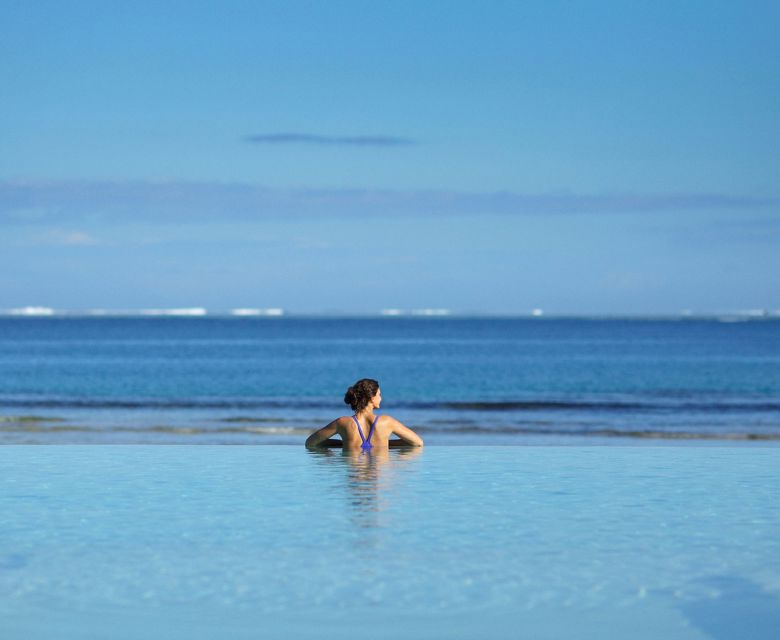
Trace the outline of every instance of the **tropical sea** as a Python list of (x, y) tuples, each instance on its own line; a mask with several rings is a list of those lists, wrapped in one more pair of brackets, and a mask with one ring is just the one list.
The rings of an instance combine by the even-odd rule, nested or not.
[[(26, 640), (274, 638), (563, 638), (774, 639), (780, 620), (780, 512), (777, 507), (780, 427), (780, 322), (773, 320), (400, 317), (379, 318), (77, 317), (0, 318), (0, 443), (0, 578), (0, 638)], [(367, 452), (303, 449), (307, 433), (348, 410), (341, 400), (347, 386), (364, 375), (381, 381), (385, 410), (421, 432), (427, 447)]]
[(526, 444), (780, 443), (780, 321), (773, 318), (689, 318), (665, 319), (413, 317), (340, 318), (330, 317), (62, 317), (0, 317), (0, 444), (301, 444), (308, 433), (350, 410), (341, 400), (347, 387), (362, 376), (380, 380), (384, 411), (419, 431), (428, 444), (465, 445)]

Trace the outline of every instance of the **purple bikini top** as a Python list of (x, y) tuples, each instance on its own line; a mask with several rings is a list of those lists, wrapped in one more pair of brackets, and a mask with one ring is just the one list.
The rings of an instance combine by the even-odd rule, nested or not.
[(374, 428), (379, 416), (376, 416), (370, 428), (369, 433), (367, 439), (364, 435), (360, 424), (355, 414), (352, 417), (356, 424), (362, 441), (361, 449), (365, 451), (371, 449), (372, 445), (370, 441), (372, 435), (374, 431)]

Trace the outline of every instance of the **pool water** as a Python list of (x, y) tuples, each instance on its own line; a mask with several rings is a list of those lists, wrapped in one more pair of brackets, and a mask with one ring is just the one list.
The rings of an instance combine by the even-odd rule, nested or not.
[(0, 448), (0, 637), (5, 638), (359, 638), (777, 638), (780, 621), (780, 454), (777, 448), (693, 447), (429, 447), (423, 450), (394, 450), (383, 455), (312, 452), (293, 446), (174, 446), (7, 446)]

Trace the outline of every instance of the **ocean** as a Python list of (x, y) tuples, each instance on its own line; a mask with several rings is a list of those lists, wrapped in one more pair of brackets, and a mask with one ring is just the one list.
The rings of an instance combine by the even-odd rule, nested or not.
[[(5, 517), (0, 544), (0, 637), (32, 640), (107, 637), (121, 639), (247, 638), (584, 638), (627, 637), (644, 639), (775, 638), (780, 616), (778, 473), (780, 427), (780, 322), (774, 319), (745, 321), (512, 318), (238, 318), (206, 317), (0, 318), (0, 443), (0, 508)], [(306, 434), (348, 410), (341, 400), (347, 386), (365, 375), (382, 383), (383, 409), (421, 432), (427, 446), (371, 452), (303, 449)]]
[(380, 381), (384, 400), (382, 410), (417, 430), (429, 444), (464, 445), (518, 444), (735, 443), (780, 443), (780, 322), (776, 319), (674, 319), (391, 317), (361, 318), (307, 317), (244, 318), (204, 317), (0, 317), (0, 444), (301, 444), (308, 433), (350, 410), (341, 400), (347, 387), (362, 376)]

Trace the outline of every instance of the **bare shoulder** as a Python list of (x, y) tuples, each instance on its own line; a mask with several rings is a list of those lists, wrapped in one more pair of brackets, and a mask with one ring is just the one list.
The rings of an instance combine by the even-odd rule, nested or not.
[(390, 415), (384, 417), (383, 427), (388, 429), (406, 443), (416, 446), (423, 446), (423, 439), (411, 429)]
[(332, 429), (339, 433), (343, 433), (344, 430), (349, 428), (352, 422), (350, 416), (342, 416), (336, 418), (329, 423), (325, 428), (328, 429)]

